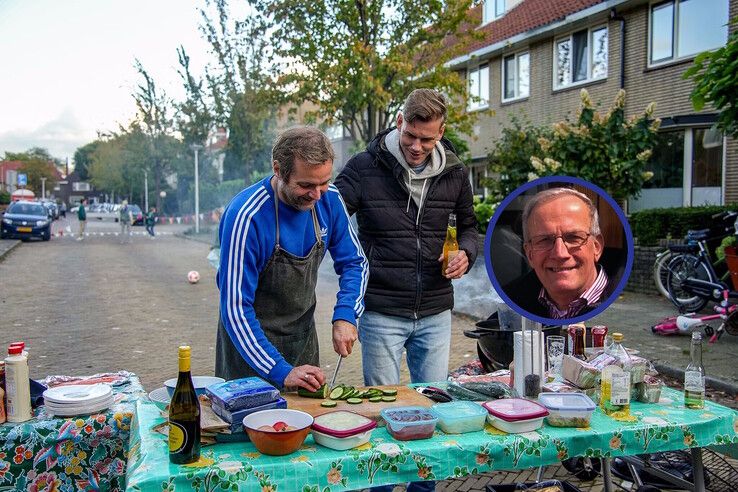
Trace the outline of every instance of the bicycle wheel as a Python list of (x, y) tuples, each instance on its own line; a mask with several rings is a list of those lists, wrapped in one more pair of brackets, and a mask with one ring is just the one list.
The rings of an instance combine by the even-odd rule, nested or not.
[(668, 299), (670, 298), (667, 285), (668, 267), (671, 260), (673, 260), (676, 255), (668, 250), (657, 255), (653, 268), (653, 279), (658, 292)]
[(670, 300), (676, 305), (681, 312), (697, 312), (704, 308), (707, 304), (708, 300), (685, 291), (682, 287), (682, 281), (687, 278), (693, 278), (708, 281), (716, 281), (712, 277), (711, 273), (708, 268), (704, 265), (699, 257), (689, 254), (686, 254), (675, 257), (668, 265), (667, 285)]

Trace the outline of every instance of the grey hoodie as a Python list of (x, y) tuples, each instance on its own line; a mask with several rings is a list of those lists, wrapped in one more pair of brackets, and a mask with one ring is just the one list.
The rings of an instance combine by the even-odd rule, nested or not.
[(409, 191), (409, 197), (406, 211), (409, 210), (410, 197), (415, 202), (420, 213), (426, 196), (427, 187), (431, 179), (439, 174), (444, 170), (446, 163), (446, 155), (444, 147), (440, 141), (436, 142), (435, 148), (426, 162), (424, 167), (421, 172), (416, 172), (406, 161), (400, 147), (400, 134), (398, 129), (393, 129), (385, 138), (385, 145), (387, 149), (407, 172), (407, 178), (405, 182)]

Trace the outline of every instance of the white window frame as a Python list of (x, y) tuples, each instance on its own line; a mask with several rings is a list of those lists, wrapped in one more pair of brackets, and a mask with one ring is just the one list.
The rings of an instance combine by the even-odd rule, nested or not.
[[(467, 83), (469, 87), (471, 84), (471, 79), (474, 73), (476, 73), (478, 78), (477, 82), (478, 86), (478, 94), (472, 94), (470, 89), (469, 91), (470, 98), (467, 104), (467, 112), (477, 111), (486, 109), (489, 107), (490, 99), (490, 63), (483, 63), (473, 68), (467, 68)], [(486, 91), (482, 91), (481, 77), (479, 76), (485, 68), (487, 72), (487, 78)], [(477, 101), (471, 100), (473, 96), (481, 97), (482, 101)]]
[[(679, 31), (677, 27), (679, 22), (679, 8), (680, 2), (677, 0), (659, 0), (655, 1), (651, 1), (648, 6), (648, 24), (647, 53), (647, 67), (656, 67), (671, 64), (682, 60), (694, 58), (700, 52), (684, 55), (677, 54), (679, 43)], [(653, 31), (653, 10), (655, 6), (663, 5), (672, 3), (673, 12), (672, 29), (672, 57), (653, 61), (652, 57)], [(713, 50), (718, 49), (726, 44), (730, 33), (728, 29), (725, 42), (721, 45), (711, 49)], [(728, 22), (730, 22), (731, 17), (729, 9)]]
[[(530, 60), (531, 58), (530, 51), (526, 50), (511, 54), (503, 55), (501, 59), (501, 79), (500, 84), (501, 96), (501, 100), (503, 103), (530, 98), (530, 75), (531, 65)], [(528, 88), (528, 94), (524, 95), (519, 94), (519, 82), (518, 78), (519, 72), (518, 58), (523, 55), (528, 55)], [(505, 97), (505, 91), (506, 69), (505, 60), (511, 56), (514, 56), (515, 73), (514, 82), (514, 86), (515, 96), (508, 98)]]
[[(484, 0), (482, 7), (482, 25), (485, 25), (491, 22), (504, 16), (507, 11), (507, 6), (508, 0)], [(502, 5), (502, 12), (500, 13), (497, 9), (500, 4)]]
[[(609, 38), (609, 27), (606, 23), (592, 26), (585, 29), (580, 29), (571, 32), (566, 35), (555, 38), (552, 47), (553, 53), (552, 74), (553, 78), (552, 80), (553, 90), (557, 91), (579, 86), (600, 80), (606, 80), (609, 72), (609, 63), (610, 59), (609, 54), (610, 47)], [(574, 34), (587, 30), (587, 39), (588, 43), (586, 57), (587, 55), (587, 78), (583, 80), (571, 83), (573, 66), (573, 53), (571, 57), (572, 62), (569, 68), (569, 77), (570, 83), (559, 85), (557, 80), (558, 76), (558, 52), (557, 47), (560, 42), (568, 39), (573, 46), (573, 38)], [(604, 28), (606, 30), (607, 42), (607, 68), (604, 76), (598, 77), (592, 77), (592, 71), (593, 67), (592, 60), (592, 50), (594, 49), (593, 40), (593, 33)]]

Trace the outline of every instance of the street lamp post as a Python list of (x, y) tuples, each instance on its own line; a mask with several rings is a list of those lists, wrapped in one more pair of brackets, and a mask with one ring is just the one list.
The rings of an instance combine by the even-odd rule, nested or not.
[(145, 195), (144, 204), (145, 202), (145, 207), (144, 212), (148, 214), (149, 207), (148, 186), (147, 174), (147, 170), (144, 170), (144, 175)]
[(41, 177), (42, 187), (42, 199), (45, 199), (45, 181), (48, 179), (45, 177)]
[(195, 231), (198, 235), (200, 230), (199, 225), (199, 171), (198, 156), (199, 150), (203, 148), (203, 146), (199, 144), (191, 144), (191, 148), (194, 150), (195, 156), (195, 176), (194, 174), (195, 182)]

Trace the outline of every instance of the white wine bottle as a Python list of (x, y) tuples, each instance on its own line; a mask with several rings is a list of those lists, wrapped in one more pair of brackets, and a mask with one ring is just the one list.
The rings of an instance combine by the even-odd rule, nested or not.
[(192, 463), (199, 460), (200, 454), (200, 407), (191, 376), (191, 350), (189, 346), (180, 346), (178, 351), (179, 369), (178, 380), (169, 407), (169, 454), (171, 463), (182, 464)]
[(684, 381), (685, 394), (684, 403), (687, 408), (696, 409), (700, 409), (704, 408), (705, 398), (705, 371), (702, 362), (702, 341), (701, 334), (693, 331), (691, 343), (691, 360), (685, 371), (685, 383)]

